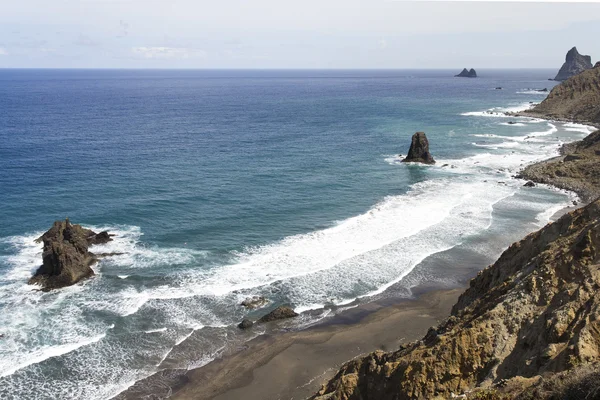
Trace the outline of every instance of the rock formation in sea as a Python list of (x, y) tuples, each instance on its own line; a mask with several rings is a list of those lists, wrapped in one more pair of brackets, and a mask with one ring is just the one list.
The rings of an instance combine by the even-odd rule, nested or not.
[(558, 119), (581, 122), (591, 124), (600, 123), (600, 68), (593, 68), (584, 71), (562, 82), (553, 88), (544, 100), (533, 108), (525, 112), (519, 113), (522, 115), (552, 119)]
[(454, 397), (489, 399), (531, 399), (596, 398), (600, 392), (599, 370), (600, 354), (600, 295), (600, 199), (585, 207), (573, 211), (509, 247), (494, 264), (480, 272), (454, 306), (450, 317), (437, 326), (430, 328), (422, 340), (405, 345), (392, 352), (377, 351), (347, 363), (312, 399), (317, 400), (371, 400), (446, 399)]
[(427, 164), (434, 164), (435, 161), (429, 151), (429, 145), (428, 140), (424, 132), (416, 132), (412, 137), (411, 145), (407, 156), (401, 162), (415, 162)]
[(50, 290), (72, 285), (95, 274), (90, 266), (97, 261), (97, 256), (88, 251), (89, 245), (102, 244), (112, 240), (111, 235), (107, 232), (96, 233), (79, 225), (72, 225), (68, 219), (61, 221), (56, 221), (51, 228), (39, 238), (35, 242), (43, 242), (43, 264), (29, 280), (28, 284), (39, 284), (43, 290)]
[(469, 70), (468, 71), (465, 67), (459, 74), (455, 75), (455, 77), (464, 77), (473, 78), (477, 77), (477, 75), (476, 71), (472, 68)]
[(576, 47), (574, 47), (567, 52), (565, 62), (560, 69), (554, 80), (559, 81), (563, 81), (584, 71), (592, 68), (591, 57), (588, 55), (580, 55)]
[(287, 306), (280, 306), (264, 316), (259, 319), (258, 322), (261, 323), (269, 322), (277, 320), (291, 318), (299, 315), (291, 308)]

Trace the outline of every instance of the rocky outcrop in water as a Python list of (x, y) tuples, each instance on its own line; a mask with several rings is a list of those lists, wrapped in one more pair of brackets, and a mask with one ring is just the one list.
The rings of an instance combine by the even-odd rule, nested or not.
[(544, 100), (533, 108), (518, 114), (533, 117), (573, 121), (590, 124), (600, 124), (600, 68), (592, 68), (568, 79), (553, 88)]
[(563, 81), (584, 71), (592, 68), (591, 57), (588, 55), (580, 55), (576, 47), (574, 47), (567, 52), (565, 62), (554, 79), (554, 80), (559, 81)]
[(429, 145), (428, 140), (424, 132), (417, 132), (412, 136), (411, 145), (407, 157), (402, 160), (402, 162), (415, 162), (427, 164), (434, 164), (435, 161), (429, 151)]
[(72, 225), (67, 218), (65, 221), (56, 221), (50, 229), (35, 241), (43, 243), (43, 264), (29, 280), (29, 284), (39, 284), (43, 290), (50, 290), (72, 285), (95, 274), (90, 266), (97, 261), (97, 257), (92, 253), (88, 251), (89, 246), (106, 243), (112, 240), (111, 235), (106, 232), (96, 233), (79, 225)]
[[(584, 384), (600, 359), (600, 204), (599, 200), (572, 212), (509, 247), (494, 264), (480, 272), (454, 306), (450, 317), (438, 326), (431, 328), (423, 340), (409, 344), (389, 353), (378, 351), (348, 363), (311, 399), (316, 400), (371, 400), (446, 399), (467, 393), (469, 398), (501, 399), (506, 398), (537, 399), (566, 398), (553, 396), (560, 390), (545, 390), (565, 377), (574, 376), (583, 371), (581, 378), (563, 386), (560, 393), (575, 392), (580, 389), (600, 393), (600, 383)], [(474, 397), (479, 390), (483, 397)]]
[(477, 75), (476, 71), (472, 68), (473, 69), (468, 70), (465, 68), (458, 74), (454, 76), (457, 77), (461, 77), (476, 78), (477, 76)]
[(271, 322), (272, 321), (290, 318), (298, 316), (298, 314), (291, 308), (287, 306), (280, 306), (275, 309), (258, 320), (259, 323)]
[(262, 307), (267, 304), (268, 304), (268, 300), (265, 298), (261, 296), (253, 296), (247, 298), (243, 301), (242, 301), (240, 305), (241, 305), (248, 309), (254, 309)]

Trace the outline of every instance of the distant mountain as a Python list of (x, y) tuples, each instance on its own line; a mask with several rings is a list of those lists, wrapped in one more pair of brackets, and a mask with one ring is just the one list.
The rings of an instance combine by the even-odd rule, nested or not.
[(473, 68), (469, 70), (468, 71), (465, 67), (459, 74), (455, 75), (455, 77), (466, 77), (473, 78), (477, 77), (477, 73), (476, 72)]
[(591, 56), (587, 55), (581, 55), (578, 51), (576, 47), (574, 47), (568, 51), (566, 56), (566, 60), (559, 71), (554, 80), (559, 81), (563, 81), (588, 69), (592, 68)]

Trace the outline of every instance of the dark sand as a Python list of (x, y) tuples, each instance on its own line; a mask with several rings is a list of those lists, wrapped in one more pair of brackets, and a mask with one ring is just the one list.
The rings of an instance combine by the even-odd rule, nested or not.
[(168, 369), (160, 372), (145, 380), (137, 382), (135, 386), (120, 394), (116, 399), (156, 399), (163, 398), (200, 400), (205, 399), (232, 400), (246, 399), (250, 400), (303, 399), (315, 393), (321, 385), (334, 375), (342, 364), (356, 357), (377, 350), (391, 351), (397, 349), (400, 344), (420, 339), (425, 335), (429, 327), (435, 326), (449, 315), (451, 308), (465, 288), (445, 290), (429, 290), (423, 287), (416, 299), (392, 299), (364, 304), (342, 312), (323, 323), (303, 330), (262, 335), (246, 343), (245, 347), (236, 353), (217, 359), (202, 367), (190, 370)]
[[(463, 289), (428, 292), (416, 300), (406, 300), (371, 313), (361, 320), (349, 325), (330, 325), (271, 337), (254, 339), (246, 350), (188, 373), (189, 382), (174, 394), (173, 399), (216, 399), (220, 400), (247, 399), (303, 399), (315, 393), (323, 383), (334, 375), (342, 364), (355, 357), (379, 349), (388, 351), (396, 349), (402, 343), (422, 338), (429, 327), (436, 325), (449, 315), (452, 306)], [(365, 307), (378, 307), (368, 303)], [(351, 314), (346, 317), (354, 319)]]

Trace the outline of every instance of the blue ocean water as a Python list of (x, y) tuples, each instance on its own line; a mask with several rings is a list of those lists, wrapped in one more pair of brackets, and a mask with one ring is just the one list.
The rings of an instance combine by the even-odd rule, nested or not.
[[(523, 189), (523, 182), (510, 178), (522, 165), (554, 155), (561, 143), (582, 138), (591, 130), (584, 126), (505, 116), (502, 112), (526, 108), (546, 95), (533, 89), (550, 88), (552, 70), (482, 70), (478, 79), (453, 78), (455, 71), (171, 71), (149, 70), (0, 70), (0, 299), (0, 397), (20, 399), (101, 399), (113, 396), (137, 381), (164, 367), (200, 367), (227, 349), (228, 343), (246, 340), (262, 331), (240, 334), (235, 326), (244, 316), (256, 317), (267, 310), (248, 312), (238, 305), (248, 295), (263, 295), (271, 301), (269, 308), (286, 303), (304, 312), (298, 326), (332, 314), (359, 298), (367, 302), (393, 285), (410, 287), (420, 280), (419, 265), (456, 248), (492, 260), (513, 240), (544, 225), (555, 211), (570, 203), (571, 196), (549, 188)], [(55, 292), (41, 293), (25, 283), (41, 262), (41, 247), (32, 241), (52, 225), (52, 221), (65, 218), (95, 229), (108, 229), (118, 235), (113, 242), (92, 251), (125, 253), (96, 264), (97, 276), (81, 284)], [(402, 165), (398, 153), (406, 154), (413, 132), (426, 131), (436, 166)], [(456, 283), (458, 273), (448, 266), (437, 274), (440, 285)], [(458, 270), (463, 260), (451, 259)]]

